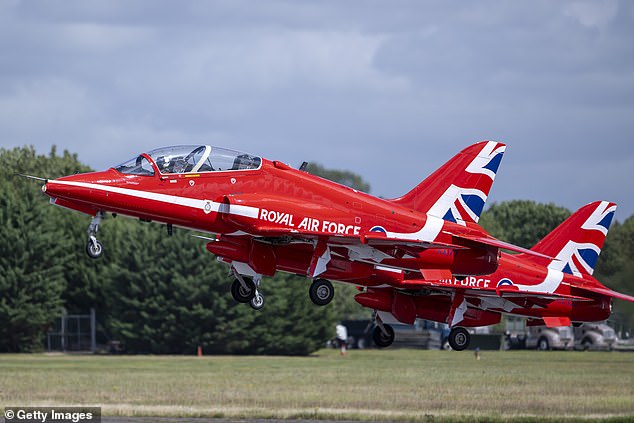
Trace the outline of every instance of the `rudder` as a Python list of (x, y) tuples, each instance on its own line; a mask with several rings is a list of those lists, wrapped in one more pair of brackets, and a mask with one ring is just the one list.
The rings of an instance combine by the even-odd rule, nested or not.
[(616, 209), (616, 203), (604, 201), (598, 201), (589, 204), (579, 209), (536, 244), (531, 250), (556, 258), (548, 264), (549, 268), (577, 276), (592, 275), (609, 229)]
[(482, 141), (465, 148), (405, 195), (391, 201), (397, 204), (450, 221), (465, 225), (468, 222), (477, 223), (482, 212), (507, 145), (493, 141)]

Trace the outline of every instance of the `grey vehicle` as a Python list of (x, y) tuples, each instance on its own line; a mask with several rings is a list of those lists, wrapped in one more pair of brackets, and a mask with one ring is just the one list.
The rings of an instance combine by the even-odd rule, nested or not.
[(574, 329), (575, 339), (575, 348), (586, 350), (612, 350), (616, 344), (617, 338), (614, 329), (603, 323), (584, 323)]
[(534, 326), (528, 327), (528, 331), (526, 339), (526, 348), (531, 349), (545, 350), (560, 349), (574, 349), (574, 333), (572, 328), (564, 326), (560, 327), (549, 328), (545, 326)]

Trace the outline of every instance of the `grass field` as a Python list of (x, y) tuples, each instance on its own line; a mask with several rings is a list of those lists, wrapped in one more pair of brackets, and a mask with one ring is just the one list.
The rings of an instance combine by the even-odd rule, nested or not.
[(93, 405), (102, 406), (104, 415), (257, 418), (287, 418), (426, 421), (550, 421), (610, 418), (615, 421), (634, 421), (634, 354), (599, 352), (483, 352), (481, 361), (476, 361), (472, 352), (459, 352), (410, 350), (354, 350), (344, 359), (334, 350), (323, 350), (311, 357), (270, 357), (208, 356), (204, 357), (148, 356), (0, 355), (0, 406)]

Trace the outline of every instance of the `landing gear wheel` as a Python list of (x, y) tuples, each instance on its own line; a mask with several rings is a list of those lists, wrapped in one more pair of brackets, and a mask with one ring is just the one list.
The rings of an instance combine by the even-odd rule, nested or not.
[(251, 299), (249, 303), (252, 309), (257, 310), (259, 310), (263, 308), (264, 304), (264, 298), (261, 293), (257, 290), (256, 289), (254, 297)]
[(379, 348), (383, 348), (388, 347), (393, 343), (395, 337), (395, 333), (392, 327), (388, 324), (383, 324), (383, 328), (385, 332), (378, 326), (375, 327), (373, 331), (373, 338), (374, 342)]
[(250, 279), (244, 278), (244, 281), (248, 288), (245, 288), (239, 280), (235, 279), (231, 287), (231, 293), (235, 301), (242, 303), (247, 303), (251, 301), (255, 297), (256, 293), (256, 287), (254, 282)]
[(549, 342), (547, 338), (546, 337), (542, 337), (538, 339), (537, 349), (541, 351), (548, 351), (550, 348)]
[(460, 351), (464, 350), (469, 347), (470, 339), (470, 334), (465, 328), (461, 327), (456, 327), (451, 330), (448, 339), (449, 344), (453, 350)]
[(330, 303), (334, 296), (334, 288), (330, 281), (323, 279), (316, 279), (311, 285), (309, 290), (309, 294), (311, 301), (315, 304), (319, 306), (324, 306)]
[(92, 239), (87, 242), (86, 249), (85, 249), (88, 256), (92, 259), (96, 259), (100, 258), (103, 254), (104, 253), (104, 249), (102, 244), (99, 240), (95, 239)]

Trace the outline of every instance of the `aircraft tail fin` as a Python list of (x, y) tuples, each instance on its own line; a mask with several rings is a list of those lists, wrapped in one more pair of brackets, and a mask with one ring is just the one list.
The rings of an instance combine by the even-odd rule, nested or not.
[[(616, 203), (604, 201), (598, 201), (589, 204), (579, 209), (536, 244), (530, 250), (556, 259), (547, 264), (549, 268), (577, 276), (592, 275), (614, 215), (616, 208)], [(541, 260), (530, 256), (529, 260)]]
[(467, 147), (447, 162), (404, 196), (391, 200), (396, 204), (464, 225), (468, 222), (477, 223), (484, 207), (506, 147), (505, 144), (492, 141), (483, 141)]

